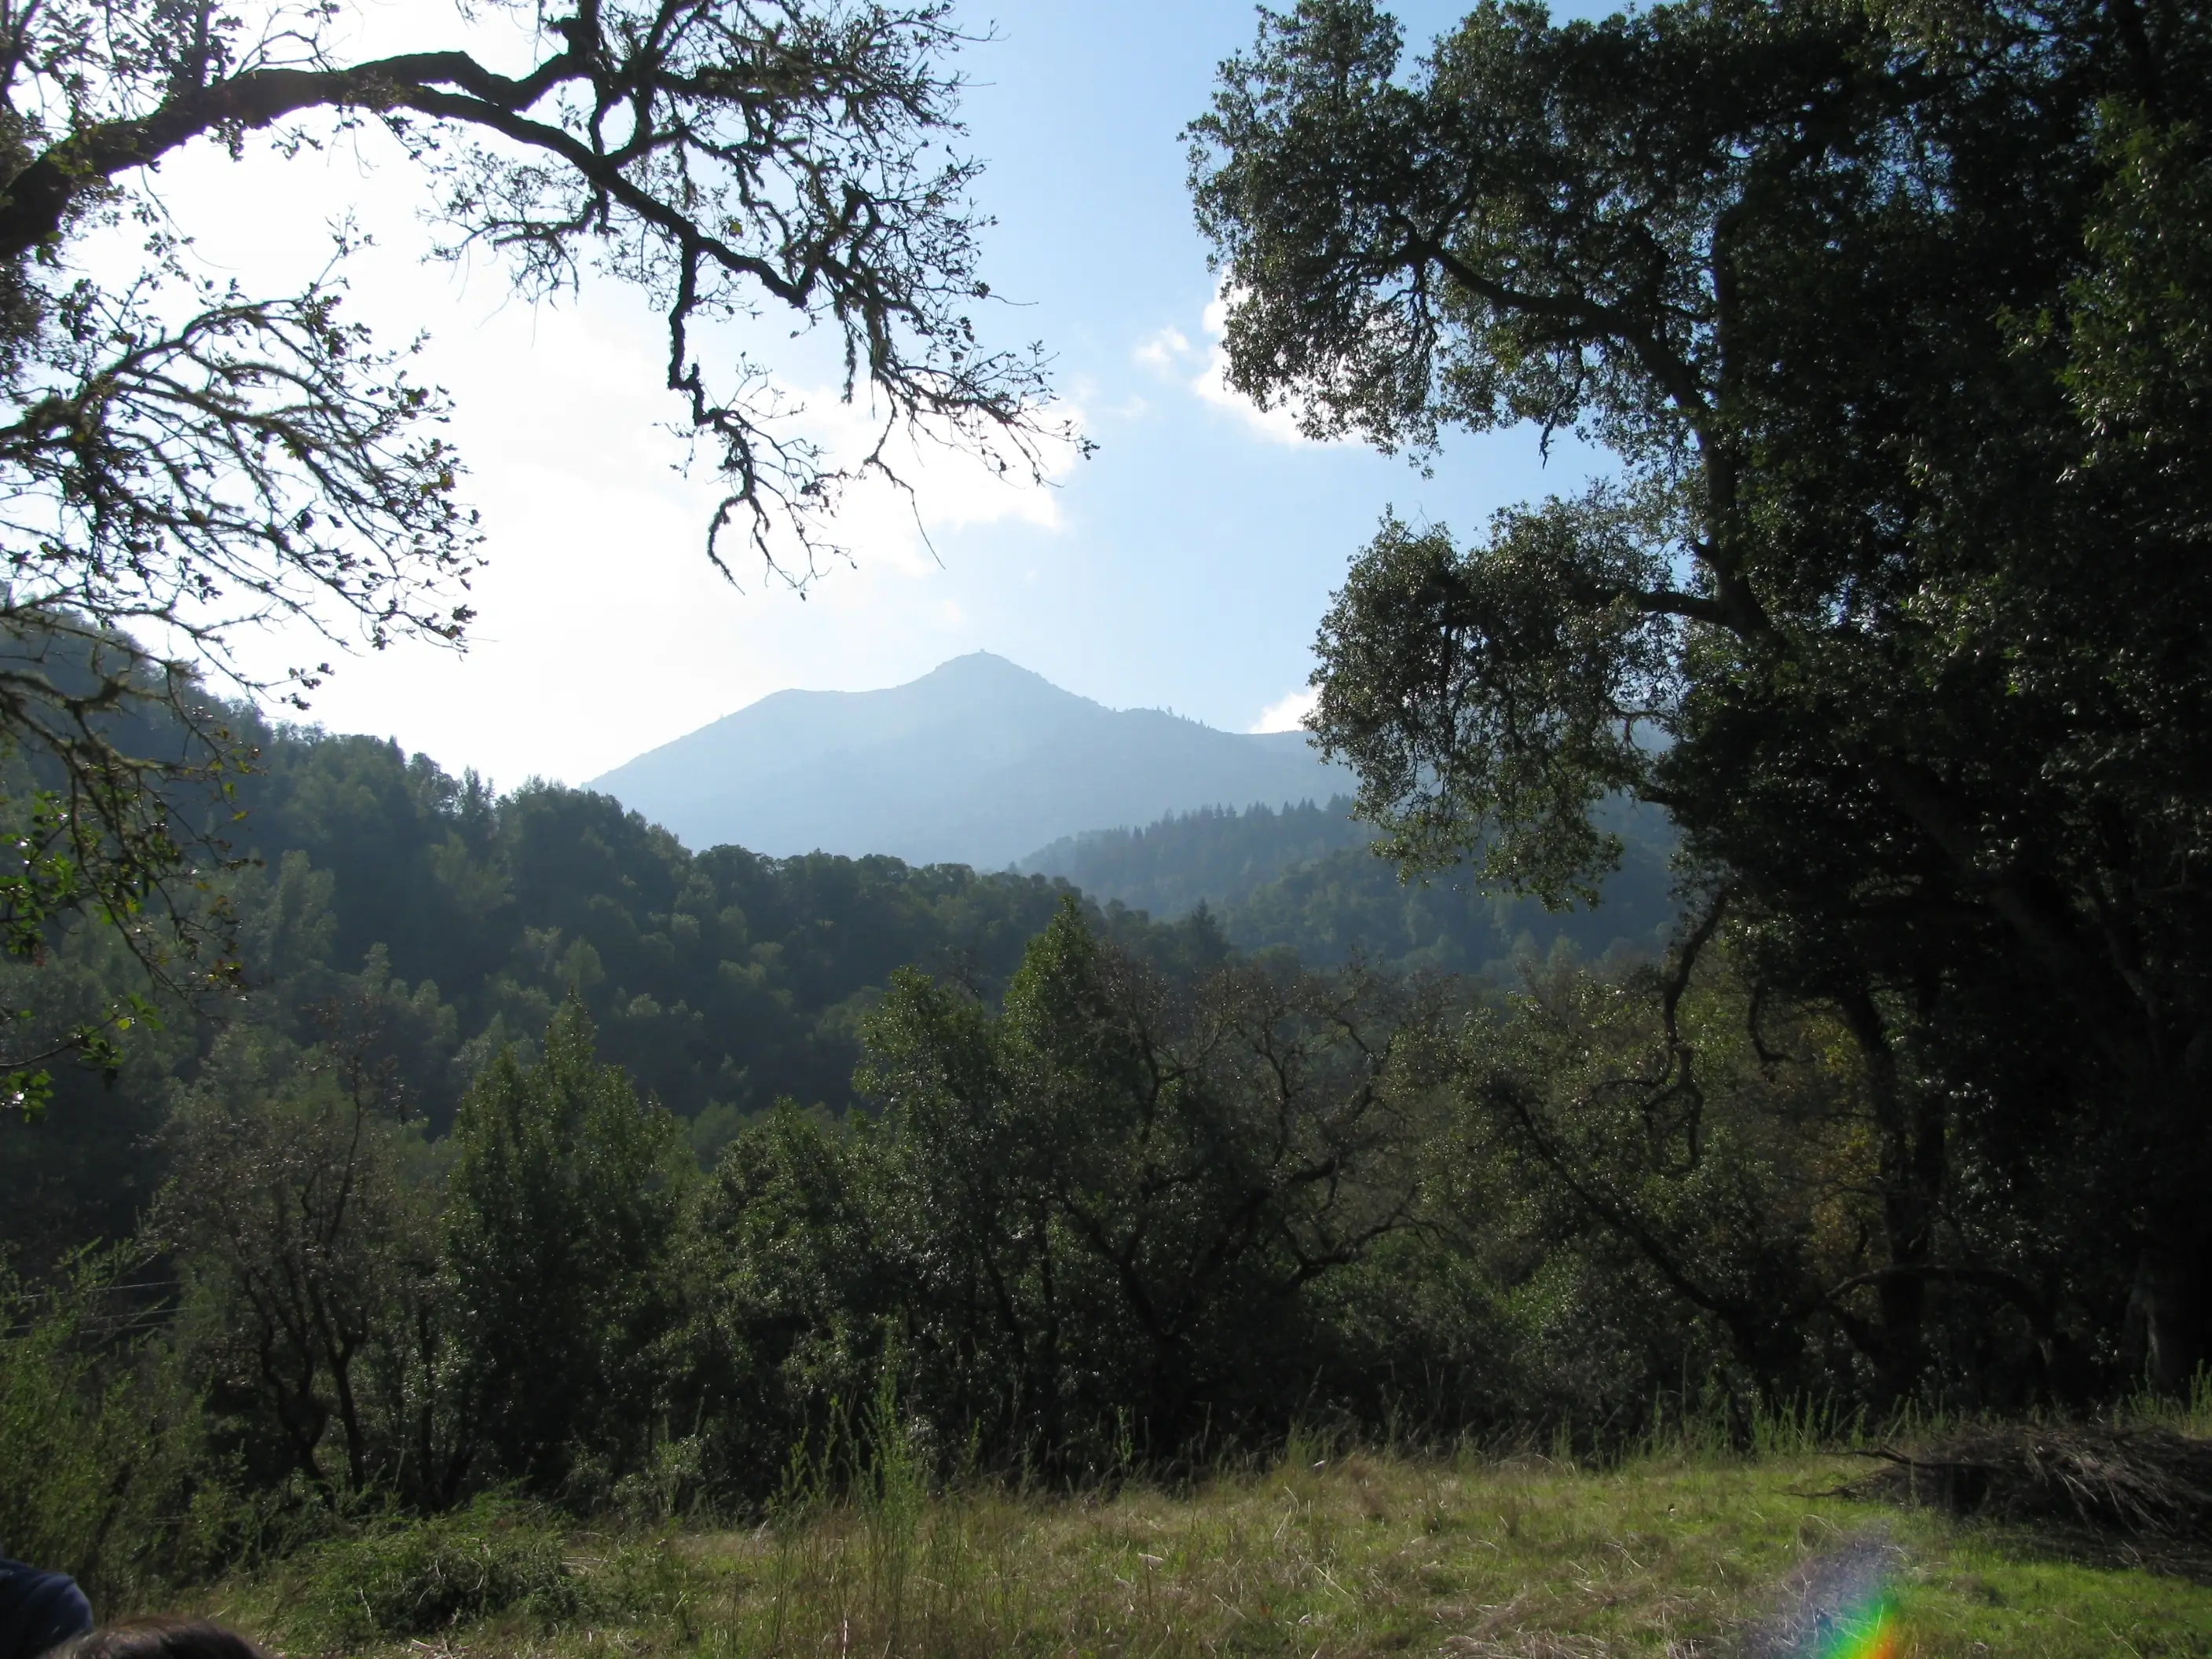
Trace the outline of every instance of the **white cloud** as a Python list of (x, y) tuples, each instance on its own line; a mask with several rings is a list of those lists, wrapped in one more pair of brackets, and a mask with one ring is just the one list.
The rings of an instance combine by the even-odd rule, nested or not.
[(1178, 329), (1171, 325), (1162, 329), (1139, 346), (1133, 355), (1136, 362), (1163, 374), (1173, 374), (1182, 359), (1192, 353), (1191, 341)]
[(1268, 733), (1302, 730), (1305, 720), (1317, 706), (1318, 691), (1312, 687), (1303, 687), (1293, 690), (1263, 709), (1258, 719), (1249, 729), (1253, 733)]
[[(1034, 467), (1009, 448), (1002, 456), (1003, 468), (963, 444), (931, 431), (896, 433), (884, 449), (884, 460), (897, 481), (869, 475), (847, 489), (825, 532), (840, 544), (911, 574), (936, 568), (929, 532), (1012, 521), (1054, 533), (1063, 526), (1059, 485), (1080, 458), (1077, 441), (1085, 425), (1083, 411), (1063, 401), (1044, 412), (1047, 425), (1066, 428), (1068, 434), (1041, 443)], [(798, 422), (833, 459), (855, 465), (880, 436), (881, 418), (862, 406), (841, 402), (833, 389), (798, 394), (809, 412)]]
[(1297, 410), (1284, 402), (1265, 410), (1228, 384), (1228, 362), (1224, 342), (1230, 303), (1226, 291), (1218, 291), (1203, 313), (1203, 327), (1212, 343), (1206, 366), (1189, 384), (1201, 399), (1237, 415), (1254, 432), (1272, 441), (1290, 445), (1302, 445), (1315, 441), (1299, 428)]
[(1297, 446), (1314, 442), (1299, 428), (1295, 408), (1283, 404), (1264, 410), (1230, 386), (1227, 379), (1228, 362), (1224, 342), (1230, 302), (1226, 294), (1218, 291), (1202, 313), (1201, 327), (1209, 343), (1197, 346), (1182, 330), (1171, 325), (1162, 328), (1139, 344), (1133, 354), (1135, 362), (1164, 378), (1184, 378), (1186, 386), (1203, 401), (1235, 415), (1255, 433), (1275, 442)]

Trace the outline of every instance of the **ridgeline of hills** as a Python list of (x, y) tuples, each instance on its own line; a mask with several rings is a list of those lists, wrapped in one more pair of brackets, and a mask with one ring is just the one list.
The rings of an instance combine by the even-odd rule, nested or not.
[(1672, 839), (1661, 817), (1617, 807), (1607, 814), (1626, 843), (1622, 868), (1605, 884), (1599, 907), (1548, 913), (1536, 900), (1483, 895), (1462, 874), (1409, 880), (1371, 851), (1372, 831), (1351, 818), (1349, 797), (1327, 803), (1177, 814), (1140, 829), (1104, 830), (1065, 838), (1020, 861), (1018, 871), (1063, 879), (1097, 903), (1123, 905), (1162, 921), (1181, 920), (1202, 905), (1229, 944), (1243, 950), (1288, 948), (1312, 963), (1336, 963), (1354, 955), (1397, 969), (1510, 975), (1524, 954), (1544, 955), (1563, 940), (1588, 959), (1655, 954), (1663, 948), (1676, 916), (1668, 859)]
[(1303, 732), (1235, 735), (1155, 710), (1109, 711), (996, 655), (979, 652), (953, 659), (908, 684), (866, 693), (782, 691), (616, 769), (592, 782), (692, 847), (735, 844), (767, 855), (890, 856), (915, 866), (955, 864), (1063, 880), (1093, 901), (1175, 921), (1204, 905), (1229, 942), (1243, 948), (1287, 947), (1314, 961), (1370, 960), (1440, 970), (1510, 973), (1515, 956), (1565, 938), (1589, 957), (1655, 950), (1673, 922), (1663, 822), (1623, 820), (1630, 852), (1600, 909), (1548, 915), (1534, 902), (1489, 899), (1449, 877), (1408, 884), (1368, 852), (1371, 833), (1349, 817), (1349, 772), (1322, 762)]
[(1017, 871), (1061, 878), (1100, 902), (1114, 902), (1162, 917), (1181, 915), (1202, 902), (1215, 909), (1241, 901), (1287, 870), (1371, 844), (1372, 830), (1350, 817), (1352, 798), (1338, 794), (1320, 806), (1309, 799), (1276, 808), (1261, 803), (1242, 811), (1217, 805), (1170, 815), (1143, 827), (1094, 830), (1060, 839), (1018, 861)]
[(736, 844), (775, 857), (818, 851), (852, 856), (885, 854), (915, 865), (955, 863), (997, 871), (1060, 838), (1106, 827), (1139, 825), (1190, 809), (1324, 799), (1350, 787), (1349, 774), (1322, 763), (1302, 732), (1237, 735), (1157, 710), (1110, 710), (994, 654), (978, 653), (953, 659), (908, 684), (867, 692), (781, 691), (627, 763), (590, 782), (695, 847)]

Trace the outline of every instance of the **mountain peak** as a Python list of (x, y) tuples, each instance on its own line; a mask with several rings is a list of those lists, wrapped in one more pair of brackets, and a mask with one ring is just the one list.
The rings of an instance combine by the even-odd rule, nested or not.
[(1042, 676), (994, 653), (981, 649), (951, 658), (919, 678), (922, 680), (989, 676), (1017, 678), (1051, 685)]
[(1233, 734), (1147, 711), (1113, 711), (998, 654), (979, 651), (952, 659), (906, 684), (866, 692), (780, 691), (617, 768), (592, 782), (696, 847), (732, 843), (778, 857), (817, 850), (848, 854), (889, 854), (915, 863), (956, 862), (996, 869), (1066, 834), (1149, 823), (1174, 811), (1327, 799), (1348, 785), (1297, 736)]
[(1103, 706), (1059, 687), (1042, 675), (995, 653), (980, 650), (948, 659), (915, 680), (882, 690), (855, 695), (867, 698), (910, 702), (917, 707), (945, 707), (945, 700), (1011, 699), (1019, 705), (1071, 713), (1079, 708), (1105, 712)]

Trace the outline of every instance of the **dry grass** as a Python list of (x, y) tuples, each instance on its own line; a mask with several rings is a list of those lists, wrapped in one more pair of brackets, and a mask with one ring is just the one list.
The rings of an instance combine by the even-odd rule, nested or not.
[[(576, 1613), (504, 1614), (386, 1651), (560, 1659), (605, 1656), (952, 1659), (984, 1656), (1284, 1656), (1290, 1659), (1407, 1653), (1478, 1659), (1596, 1659), (1596, 1656), (1776, 1656), (1801, 1650), (1822, 1583), (1864, 1583), (1837, 1565), (1878, 1560), (1897, 1601), (1904, 1655), (2148, 1656), (2212, 1659), (2212, 1589), (2123, 1564), (2075, 1561), (1983, 1525), (1828, 1496), (1856, 1468), (1839, 1458), (1657, 1457), (1602, 1474), (1542, 1462), (1430, 1461), (1358, 1455), (1326, 1460), (1301, 1456), (1179, 1496), (1141, 1488), (1076, 1500), (985, 1491), (934, 1497), (896, 1488), (865, 1504), (822, 1504), (775, 1528), (570, 1540)], [(316, 1645), (295, 1615), (301, 1587), (278, 1580), (240, 1586), (211, 1608), (299, 1653)]]
[(2142, 1537), (2212, 1550), (2212, 1443), (2154, 1425), (1987, 1424), (1966, 1426), (1908, 1451), (1879, 1447), (1870, 1453), (1886, 1466), (1856, 1486), (1866, 1496), (2022, 1524), (2055, 1524), (2122, 1538)]

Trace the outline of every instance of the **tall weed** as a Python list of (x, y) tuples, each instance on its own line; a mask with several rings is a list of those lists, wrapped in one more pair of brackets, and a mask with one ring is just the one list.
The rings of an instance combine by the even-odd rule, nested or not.
[(2199, 1365), (2185, 1398), (2176, 1399), (2145, 1387), (2125, 1401), (2117, 1415), (2121, 1422), (2162, 1427), (2189, 1437), (2212, 1438), (2212, 1366)]
[(986, 1520), (1004, 1507), (939, 1499), (931, 1490), (931, 1449), (901, 1407), (895, 1358), (880, 1365), (874, 1395), (857, 1416), (835, 1407), (821, 1449), (796, 1448), (770, 1522), (775, 1545), (765, 1577), (767, 1593), (750, 1628), (745, 1649), (774, 1655), (828, 1651), (872, 1653), (895, 1659), (949, 1659), (996, 1649), (994, 1632), (1012, 1629), (1019, 1577)]

